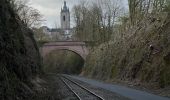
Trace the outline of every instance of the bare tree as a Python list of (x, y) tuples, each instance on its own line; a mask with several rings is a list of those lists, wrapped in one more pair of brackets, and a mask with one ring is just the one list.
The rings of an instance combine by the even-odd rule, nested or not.
[(165, 6), (163, 10), (167, 12), (170, 12), (170, 0), (166, 0)]
[(132, 25), (136, 25), (138, 21), (139, 22), (149, 14), (153, 14), (151, 15), (157, 14), (164, 11), (165, 10), (166, 10), (169, 0), (128, 0), (129, 6), (129, 12)]
[(104, 0), (98, 0), (98, 4), (100, 8), (101, 10), (102, 8), (102, 28), (104, 29), (102, 29), (104, 33), (106, 33), (104, 37), (104, 41), (107, 41), (111, 39), (112, 38), (110, 38), (113, 33), (113, 28), (115, 24), (115, 23), (122, 14), (123, 8), (121, 5), (121, 0), (108, 0), (102, 1)]
[(36, 27), (42, 24), (42, 22), (46, 21), (42, 19), (44, 18), (43, 17), (38, 10), (32, 7), (28, 6), (29, 2), (28, 0), (12, 0), (11, 3), (13, 3), (13, 7), (15, 11), (19, 16), (20, 18), (23, 22), (25, 24), (29, 27)]
[(110, 38), (113, 33), (113, 27), (117, 19), (121, 14), (120, 0), (114, 0), (114, 3), (112, 0), (108, 0), (102, 1), (104, 0), (98, 0), (98, 3), (94, 2), (90, 5), (85, 5), (88, 3), (83, 3), (78, 5), (74, 7), (74, 17), (75, 19), (77, 36), (81, 39), (89, 41), (97, 41), (99, 44), (105, 42), (109, 41), (112, 38)]

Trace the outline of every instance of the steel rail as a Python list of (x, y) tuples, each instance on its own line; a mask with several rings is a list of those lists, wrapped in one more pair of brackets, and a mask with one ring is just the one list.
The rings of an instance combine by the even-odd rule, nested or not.
[[(65, 76), (62, 75), (62, 77), (73, 83), (83, 89), (89, 93), (93, 95), (99, 99), (102, 100), (106, 100), (92, 91), (83, 86), (76, 82), (70, 79)], [(76, 96), (81, 97), (79, 96), (78, 95), (78, 94), (74, 92)], [(75, 91), (73, 89), (70, 90)], [(78, 99), (81, 100), (81, 99), (82, 98)]]
[(79, 95), (75, 92), (74, 91), (69, 84), (60, 77), (60, 78), (64, 83), (74, 94), (79, 100), (82, 100)]

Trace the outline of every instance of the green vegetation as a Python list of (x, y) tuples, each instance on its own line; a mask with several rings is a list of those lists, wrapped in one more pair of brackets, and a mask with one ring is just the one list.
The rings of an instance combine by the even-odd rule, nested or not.
[(54, 73), (69, 74), (79, 74), (81, 73), (84, 62), (84, 60), (77, 54), (71, 51), (63, 50), (57, 50), (59, 51), (54, 51), (47, 55), (44, 60), (44, 71), (48, 73)]

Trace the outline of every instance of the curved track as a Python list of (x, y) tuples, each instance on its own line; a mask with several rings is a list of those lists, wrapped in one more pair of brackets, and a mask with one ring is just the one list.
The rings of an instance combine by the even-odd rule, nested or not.
[(65, 76), (60, 76), (60, 78), (64, 83), (71, 91), (72, 92), (73, 92), (75, 96), (76, 96), (78, 100), (105, 100), (105, 99), (91, 91), (85, 87), (81, 85), (73, 80), (72, 80), (69, 78)]

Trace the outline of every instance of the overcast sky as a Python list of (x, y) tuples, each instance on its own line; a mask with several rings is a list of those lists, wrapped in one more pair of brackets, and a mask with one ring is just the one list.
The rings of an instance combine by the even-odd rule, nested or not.
[[(44, 25), (49, 27), (51, 28), (56, 27), (54, 26), (60, 27), (60, 15), (61, 7), (63, 6), (64, 2), (65, 1), (67, 2), (67, 6), (69, 7), (70, 11), (72, 10), (73, 6), (81, 2), (79, 1), (81, 0), (34, 0), (30, 0), (30, 5), (35, 8), (39, 10), (40, 12), (44, 17), (44, 18), (46, 21), (44, 24)], [(74, 23), (71, 17), (71, 27), (74, 26)], [(127, 5), (127, 0), (124, 0), (123, 5)], [(88, 0), (91, 1), (96, 1), (94, 0)]]

